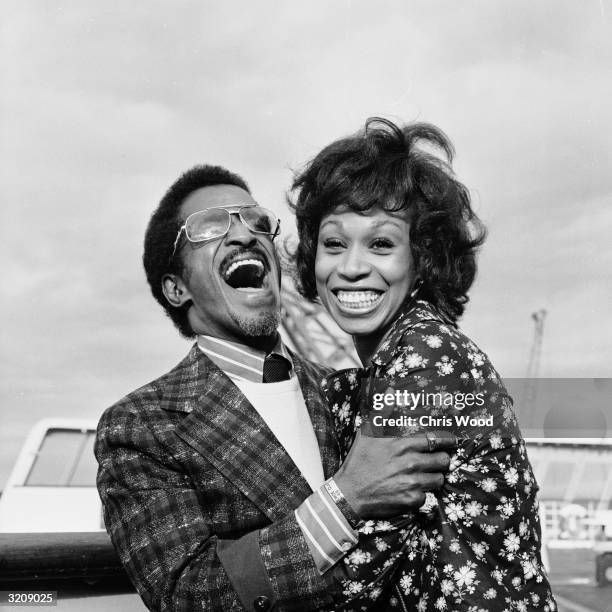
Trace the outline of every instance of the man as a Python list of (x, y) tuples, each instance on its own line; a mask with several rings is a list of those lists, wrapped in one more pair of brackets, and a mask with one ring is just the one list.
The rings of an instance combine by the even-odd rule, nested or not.
[(198, 166), (185, 173), (169, 189), (151, 218), (145, 237), (144, 264), (151, 291), (184, 336), (198, 338), (188, 356), (173, 370), (129, 395), (106, 411), (99, 424), (96, 451), (99, 463), (98, 486), (103, 503), (107, 529), (125, 567), (146, 605), (152, 610), (318, 610), (343, 605), (342, 584), (351, 578), (342, 558), (358, 543), (360, 520), (393, 516), (421, 506), (425, 491), (440, 487), (450, 459), (445, 452), (426, 452), (427, 440), (358, 439), (342, 467), (332, 420), (319, 386), (327, 371), (290, 352), (279, 338), (280, 270), (273, 244), (280, 225), (273, 214), (257, 205), (243, 179), (220, 167)]

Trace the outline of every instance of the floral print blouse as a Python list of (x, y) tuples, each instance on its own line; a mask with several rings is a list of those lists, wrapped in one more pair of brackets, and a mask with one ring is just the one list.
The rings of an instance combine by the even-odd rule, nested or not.
[[(460, 440), (442, 489), (434, 495), (428, 492), (426, 503), (416, 513), (389, 521), (367, 521), (361, 529), (359, 545), (344, 558), (351, 578), (343, 578), (341, 586), (345, 595), (355, 595), (345, 610), (461, 611), (470, 612), (553, 611), (557, 609), (540, 556), (541, 539), (536, 483), (512, 407), (512, 401), (489, 359), (477, 346), (426, 302), (418, 299), (400, 314), (366, 370), (342, 370), (322, 382), (335, 420), (343, 458), (347, 454), (360, 426), (364, 435), (406, 436), (419, 432), (444, 429), (453, 432)], [(381, 413), (373, 408), (372, 384), (378, 390), (405, 390), (414, 394), (434, 392), (432, 403), (415, 408), (397, 403)], [(376, 414), (396, 419), (376, 428)], [(481, 401), (466, 405), (467, 394), (480, 394)], [(469, 425), (469, 418), (481, 419)], [(402, 422), (400, 427), (387, 425)], [(370, 385), (370, 393), (362, 391)]]

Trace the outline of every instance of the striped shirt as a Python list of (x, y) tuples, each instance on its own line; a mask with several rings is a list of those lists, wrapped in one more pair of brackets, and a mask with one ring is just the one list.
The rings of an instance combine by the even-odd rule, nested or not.
[[(342, 511), (330, 495), (324, 483), (295, 510), (295, 518), (303, 533), (318, 570), (322, 575), (341, 559), (358, 543), (357, 531), (353, 529)], [(291, 363), (290, 377), (295, 376), (291, 355), (283, 343), (279, 335), (276, 345), (269, 354), (245, 345), (205, 335), (199, 335), (197, 341), (199, 348), (227, 375), (237, 383), (244, 381), (263, 383), (263, 368), (265, 358), (270, 354), (280, 355)], [(249, 388), (243, 386), (243, 393)], [(246, 392), (245, 396), (253, 403)]]
[(276, 343), (270, 354), (266, 352), (241, 344), (206, 335), (199, 335), (197, 341), (199, 348), (223, 371), (232, 379), (245, 380), (253, 382), (262, 383), (265, 358), (270, 355), (278, 355), (286, 359), (290, 365), (290, 379), (294, 376), (292, 359), (279, 334)]
[(294, 512), (296, 520), (305, 536), (309, 548), (319, 572), (322, 574), (328, 570), (347, 554), (358, 542), (358, 532), (352, 528), (345, 517), (331, 497), (324, 484), (320, 487), (299, 506)]

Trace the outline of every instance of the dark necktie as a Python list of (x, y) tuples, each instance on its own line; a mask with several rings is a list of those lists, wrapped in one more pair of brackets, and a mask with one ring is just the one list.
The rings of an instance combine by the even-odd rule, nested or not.
[(275, 354), (271, 354), (265, 358), (263, 370), (263, 383), (269, 383), (287, 380), (290, 378), (290, 370), (291, 366), (289, 361), (281, 355)]

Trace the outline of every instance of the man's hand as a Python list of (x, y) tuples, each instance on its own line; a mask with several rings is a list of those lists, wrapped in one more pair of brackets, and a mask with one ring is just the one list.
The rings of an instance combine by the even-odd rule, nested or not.
[[(410, 437), (380, 438), (362, 436), (359, 431), (344, 463), (334, 476), (334, 480), (355, 512), (363, 519), (378, 519), (394, 517), (418, 508), (424, 503), (426, 491), (432, 491), (440, 488), (444, 482), (444, 475), (448, 470), (450, 463), (450, 457), (447, 451), (457, 447), (456, 436), (443, 431), (437, 431), (433, 437), (431, 431), (427, 435), (418, 435)], [(432, 446), (441, 451), (430, 452)]]

